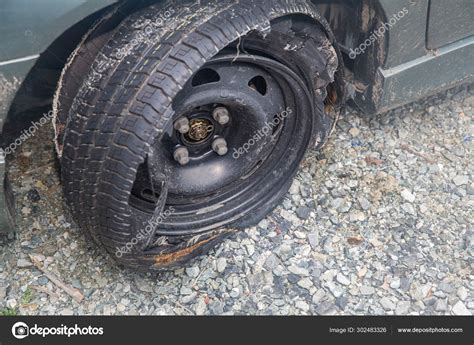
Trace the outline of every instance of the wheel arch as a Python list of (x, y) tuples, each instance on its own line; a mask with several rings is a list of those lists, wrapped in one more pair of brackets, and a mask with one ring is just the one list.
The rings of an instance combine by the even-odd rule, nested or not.
[[(12, 95), (11, 100), (5, 107), (5, 113), (0, 115), (4, 119), (1, 131), (1, 144), (6, 145), (19, 136), (21, 132), (29, 126), (30, 122), (38, 120), (41, 115), (47, 112), (59, 84), (62, 71), (67, 64), (71, 55), (81, 43), (84, 37), (98, 19), (120, 6), (120, 11), (124, 12), (128, 11), (133, 12), (151, 3), (163, 2), (166, 0), (123, 0), (119, 2), (115, 0), (98, 0), (93, 5), (83, 6), (75, 13), (72, 9), (67, 15), (68, 19), (60, 29), (62, 31), (58, 36), (56, 31), (45, 33), (47, 37), (43, 38), (44, 47), (39, 49), (38, 56), (30, 68), (15, 76), (15, 80), (19, 80), (16, 89), (11, 91)], [(29, 115), (31, 109), (41, 109)]]
[(387, 21), (387, 14), (382, 0), (311, 0), (327, 20), (335, 36), (345, 64), (345, 81), (348, 86), (347, 97), (353, 99), (360, 108), (367, 112), (374, 112), (381, 90), (378, 84), (378, 70), (386, 64), (388, 56), (388, 50), (391, 32), (389, 31), (380, 39), (376, 40), (365, 53), (352, 58), (350, 54), (360, 46), (375, 29)]

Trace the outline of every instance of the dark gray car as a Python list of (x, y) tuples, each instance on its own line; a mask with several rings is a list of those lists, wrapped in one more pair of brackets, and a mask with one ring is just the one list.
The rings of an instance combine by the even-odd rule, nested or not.
[[(3, 148), (0, 158), (0, 173), (5, 176), (0, 205), (2, 230), (12, 229), (14, 210), (5, 167), (5, 159), (43, 124), (53, 121), (65, 197), (75, 219), (88, 236), (124, 265), (144, 269), (159, 269), (179, 265), (209, 249), (237, 230), (255, 224), (276, 206), (287, 191), (308, 147), (322, 148), (327, 141), (345, 104), (350, 101), (367, 114), (381, 113), (460, 84), (474, 80), (474, 0), (312, 0), (171, 1), (55, 0), (16, 0), (0, 2), (0, 116)], [(48, 110), (37, 112), (43, 116), (32, 120), (23, 114), (33, 108)]]

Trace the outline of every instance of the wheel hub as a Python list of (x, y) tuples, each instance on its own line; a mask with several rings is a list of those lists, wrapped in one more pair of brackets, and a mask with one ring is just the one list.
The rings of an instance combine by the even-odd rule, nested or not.
[(208, 140), (212, 135), (214, 131), (214, 125), (211, 121), (207, 119), (200, 118), (198, 119), (194, 119), (190, 121), (190, 128), (189, 132), (185, 134), (185, 138), (192, 143), (199, 144), (203, 142)]

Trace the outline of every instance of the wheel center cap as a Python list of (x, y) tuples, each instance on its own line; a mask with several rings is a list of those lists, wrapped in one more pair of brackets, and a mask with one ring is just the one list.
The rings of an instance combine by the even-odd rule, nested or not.
[(190, 128), (189, 132), (185, 135), (186, 139), (194, 143), (199, 143), (206, 140), (211, 136), (214, 131), (214, 127), (213, 123), (209, 120), (205, 119), (194, 119), (190, 121)]

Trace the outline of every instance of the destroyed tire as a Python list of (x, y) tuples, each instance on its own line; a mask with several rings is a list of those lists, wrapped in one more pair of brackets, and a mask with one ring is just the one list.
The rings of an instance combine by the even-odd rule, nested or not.
[(339, 61), (325, 22), (309, 3), (298, 1), (250, 1), (227, 1), (151, 6), (128, 17), (116, 28), (97, 55), (80, 88), (70, 91), (76, 95), (69, 109), (60, 108), (58, 116), (58, 148), (61, 158), (64, 193), (76, 221), (122, 265), (142, 269), (159, 269), (177, 266), (205, 252), (239, 229), (255, 224), (276, 206), (287, 191), (309, 145), (322, 146), (326, 141), (335, 119), (325, 113), (325, 103), (334, 80)]

